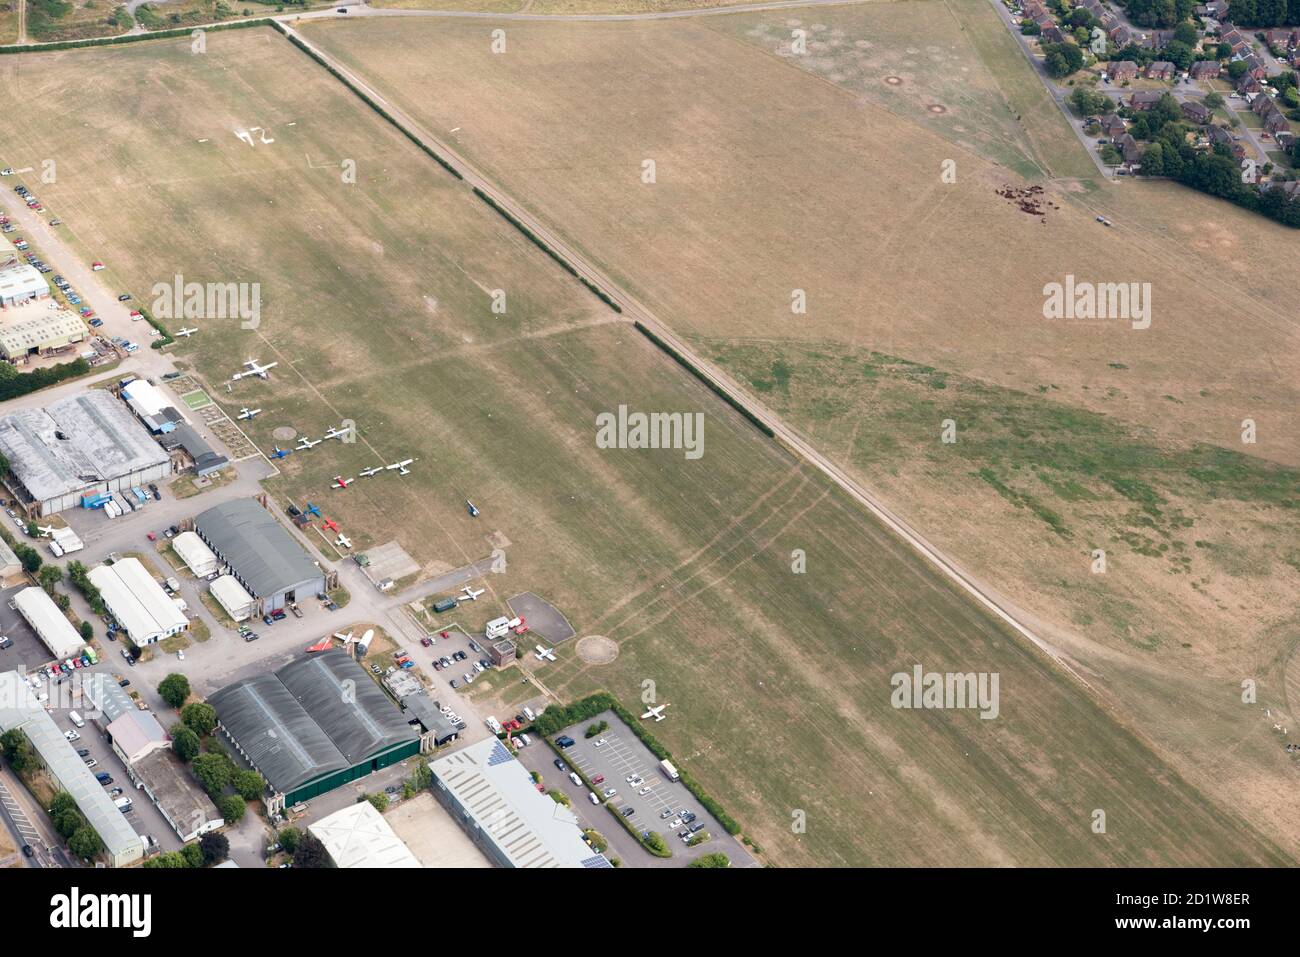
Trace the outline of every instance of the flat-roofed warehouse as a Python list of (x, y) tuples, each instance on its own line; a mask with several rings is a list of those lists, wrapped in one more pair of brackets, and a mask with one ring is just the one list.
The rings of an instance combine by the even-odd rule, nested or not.
[(49, 286), (38, 270), (27, 264), (9, 260), (8, 252), (14, 250), (13, 246), (6, 241), (9, 250), (0, 254), (0, 308), (11, 308), (33, 299), (40, 299), (49, 297)]
[(97, 491), (124, 491), (171, 475), (170, 458), (122, 403), (103, 390), (92, 390), (39, 409), (25, 409), (0, 417), (0, 451), (11, 465), (11, 487), (28, 513), (36, 518), (79, 506), (83, 495)]
[(262, 612), (281, 608), (303, 596), (312, 596), (325, 590), (324, 573), (303, 548), (269, 511), (253, 499), (237, 499), (220, 504), (201, 513), (195, 518), (195, 530), (222, 562), (229, 566), (231, 573), (246, 591), (261, 603)]
[(574, 813), (538, 791), (528, 770), (494, 736), (429, 763), (433, 776), (432, 791), (493, 863), (503, 867), (551, 868), (560, 867), (611, 868), (609, 860), (592, 850), (584, 841)]
[(278, 812), (419, 753), (420, 737), (389, 698), (343, 650), (335, 649), (295, 660), (272, 674), (262, 674), (229, 685), (209, 697), (209, 703), (216, 709), (221, 729), (240, 754), (267, 780), (272, 795), (267, 801), (268, 812)]
[(101, 565), (90, 570), (88, 577), (99, 590), (109, 612), (137, 646), (152, 644), (188, 629), (190, 624), (187, 618), (138, 559), (129, 556), (109, 565)]
[(124, 866), (140, 859), (144, 851), (144, 841), (116, 806), (109, 794), (76, 752), (74, 744), (66, 740), (51, 716), (38, 700), (22, 674), (15, 671), (0, 674), (0, 733), (19, 728), (31, 743), (57, 789), (68, 792), (105, 845), (105, 855), (112, 866)]
[(5, 359), (16, 360), (29, 355), (42, 355), (60, 350), (86, 340), (89, 335), (89, 329), (80, 317), (67, 310), (51, 310), (40, 308), (16, 320), (0, 323), (0, 353)]
[(205, 578), (219, 570), (219, 563), (214, 553), (194, 531), (184, 531), (174, 537), (171, 544), (176, 553), (195, 576)]
[(17, 593), (14, 599), (16, 608), (49, 650), (54, 659), (61, 661), (79, 653), (85, 644), (80, 635), (47, 593), (40, 587), (30, 586)]

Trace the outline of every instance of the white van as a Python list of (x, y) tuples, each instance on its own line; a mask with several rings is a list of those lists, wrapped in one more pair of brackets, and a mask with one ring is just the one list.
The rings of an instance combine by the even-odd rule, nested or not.
[(77, 711), (69, 711), (69, 718), (74, 725), (78, 728), (82, 728), (86, 725), (83, 719)]
[(529, 736), (525, 733), (520, 733), (518, 737), (523, 746), (527, 747), (531, 744), (531, 740)]
[(589, 792), (589, 799), (593, 805), (599, 805), (599, 799), (594, 792)]
[(119, 797), (114, 802), (115, 806), (123, 813), (129, 813), (133, 807), (132, 799), (125, 797)]
[(536, 718), (536, 714), (527, 706), (523, 706), (522, 712), (527, 720), (532, 723)]

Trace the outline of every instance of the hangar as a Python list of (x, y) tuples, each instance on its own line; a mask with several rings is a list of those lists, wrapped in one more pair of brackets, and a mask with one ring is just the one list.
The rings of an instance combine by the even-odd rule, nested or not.
[(43, 355), (63, 350), (88, 338), (89, 329), (80, 317), (67, 310), (52, 311), (42, 308), (21, 310), (21, 317), (0, 325), (0, 353), (5, 359), (16, 360), (31, 355)]
[[(0, 308), (10, 308), (27, 302), (31, 300), (49, 298), (49, 286), (38, 270), (31, 266), (15, 261), (0, 266)], [(10, 251), (15, 248), (4, 241)]]
[(171, 475), (170, 458), (122, 404), (106, 391), (96, 389), (53, 403), (44, 408), (22, 409), (0, 418), (0, 451), (11, 466), (11, 487), (30, 517), (47, 516), (81, 504), (82, 495), (98, 491), (124, 491)]
[(266, 802), (268, 813), (276, 813), (419, 753), (420, 737), (387, 696), (352, 658), (339, 648), (295, 660), (272, 674), (256, 675), (223, 688), (207, 699), (217, 712), (221, 730), (242, 757), (267, 780), (271, 795)]
[(201, 513), (195, 518), (195, 530), (220, 560), (230, 567), (231, 573), (243, 588), (261, 603), (263, 612), (282, 608), (300, 595), (314, 595), (325, 590), (324, 573), (303, 548), (266, 508), (253, 499), (237, 499), (220, 504)]
[(192, 531), (184, 531), (174, 537), (172, 546), (176, 553), (195, 576), (205, 578), (218, 571), (219, 564), (214, 552)]
[(189, 629), (189, 621), (140, 561), (132, 556), (118, 560), (115, 564), (97, 566), (88, 573), (90, 580), (99, 590), (108, 610), (137, 646), (151, 644)]
[(79, 634), (47, 593), (40, 587), (30, 586), (17, 593), (14, 600), (16, 608), (48, 648), (53, 658), (60, 661), (79, 653), (84, 644)]
[(209, 591), (234, 622), (241, 622), (251, 617), (254, 613), (255, 601), (239, 583), (236, 579), (229, 575), (224, 575), (212, 582)]

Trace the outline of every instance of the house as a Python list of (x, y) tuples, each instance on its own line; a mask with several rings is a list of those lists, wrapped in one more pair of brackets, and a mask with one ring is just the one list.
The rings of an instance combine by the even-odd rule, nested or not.
[(1120, 22), (1117, 15), (1107, 12), (1100, 17), (1101, 26), (1108, 36)]
[(1290, 28), (1275, 28), (1264, 31), (1265, 41), (1270, 48), (1275, 47), (1284, 50), (1291, 50), (1300, 45), (1300, 29)]
[(1131, 44), (1134, 40), (1134, 35), (1125, 25), (1119, 24), (1108, 32), (1108, 39), (1118, 47), (1122, 48)]
[(1124, 119), (1113, 113), (1109, 113), (1101, 118), (1100, 125), (1105, 135), (1112, 140), (1122, 135), (1127, 130), (1127, 125)]
[(1131, 166), (1139, 162), (1141, 157), (1141, 150), (1136, 140), (1130, 134), (1126, 133), (1117, 140), (1116, 145), (1119, 149), (1123, 157), (1124, 163)]
[(1120, 82), (1135, 79), (1138, 74), (1138, 66), (1134, 61), (1126, 60), (1121, 61), (1113, 61), (1109, 64), (1108, 73), (1112, 82)]
[(1292, 180), (1283, 182), (1267, 182), (1260, 188), (1267, 189), (1278, 189), (1285, 195), (1292, 199), (1300, 198), (1300, 180)]
[(1176, 74), (1176, 67), (1172, 62), (1166, 61), (1154, 61), (1148, 65), (1146, 72), (1146, 76), (1151, 79), (1166, 80), (1170, 79)]
[(1244, 95), (1254, 96), (1262, 91), (1262, 85), (1259, 79), (1249, 74), (1244, 74), (1238, 81), (1236, 87), (1236, 91)]
[(1074, 5), (1077, 7), (1081, 7), (1089, 11), (1095, 17), (1101, 18), (1105, 10), (1099, 0), (1082, 0)]
[(1265, 63), (1257, 56), (1252, 53), (1244, 58), (1247, 68), (1247, 74), (1257, 79), (1262, 80), (1267, 76), (1267, 69)]
[(1174, 31), (1171, 29), (1158, 29), (1151, 32), (1151, 37), (1154, 42), (1156, 49), (1162, 49), (1174, 40)]
[(1184, 101), (1181, 105), (1181, 110), (1183, 114), (1187, 119), (1200, 125), (1207, 123), (1211, 115), (1211, 111), (1201, 103), (1196, 101)]
[(1288, 131), (1280, 131), (1275, 134), (1275, 140), (1282, 149), (1288, 152), (1292, 150), (1297, 138), (1295, 133)]
[(1189, 72), (1192, 79), (1209, 79), (1218, 77), (1221, 70), (1221, 65), (1218, 61), (1210, 60), (1196, 62), (1192, 65)]
[(1216, 125), (1210, 125), (1206, 131), (1207, 137), (1212, 145), (1223, 145), (1229, 147), (1233, 145), (1232, 137), (1226, 128)]
[(1041, 28), (1040, 33), (1041, 37), (1046, 41), (1050, 43), (1063, 43), (1066, 37), (1059, 27), (1054, 24), (1051, 24)]
[(1258, 116), (1263, 117), (1278, 110), (1277, 103), (1267, 96), (1256, 96), (1251, 104), (1251, 110)]
[(1139, 91), (1131, 95), (1128, 102), (1128, 106), (1135, 111), (1144, 112), (1154, 108), (1160, 101), (1164, 94), (1159, 91)]
[(1286, 118), (1280, 112), (1276, 111), (1267, 115), (1264, 124), (1266, 129), (1270, 133), (1275, 135), (1281, 132), (1290, 131), (1290, 125)]
[(1222, 20), (1228, 11), (1229, 5), (1228, 0), (1210, 0), (1206, 4), (1196, 7), (1196, 14), (1199, 16), (1207, 16), (1216, 20)]
[(1044, 6), (1036, 0), (1026, 0), (1022, 7), (1023, 17), (1033, 20), (1037, 22), (1039, 18), (1048, 15)]

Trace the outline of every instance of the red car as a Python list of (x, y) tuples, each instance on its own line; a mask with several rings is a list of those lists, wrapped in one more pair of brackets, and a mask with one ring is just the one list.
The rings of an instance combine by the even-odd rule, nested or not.
[(606, 778), (602, 775), (598, 775), (592, 779), (592, 785), (599, 785), (603, 783)]
[(426, 636), (421, 639), (421, 645), (425, 647), (429, 647), (433, 644), (433, 640), (429, 637)]
[(150, 531), (147, 535), (148, 540), (152, 542), (156, 541), (156, 534)]
[(447, 631), (444, 631), (440, 632), (440, 637), (444, 638), (445, 639), (449, 637), (449, 633)]

